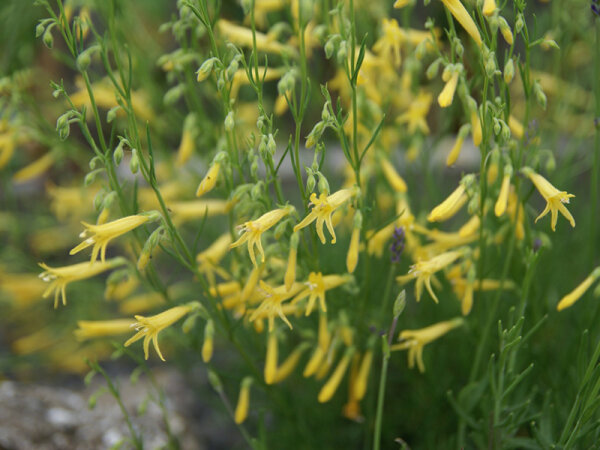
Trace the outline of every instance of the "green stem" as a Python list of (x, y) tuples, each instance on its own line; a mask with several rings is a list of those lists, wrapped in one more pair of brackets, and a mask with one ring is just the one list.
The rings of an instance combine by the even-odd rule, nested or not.
[[(591, 205), (590, 236), (590, 264), (593, 265), (596, 258), (596, 228), (598, 213), (598, 208), (597, 204), (598, 198), (598, 181), (600, 166), (600, 126), (596, 124), (595, 131), (594, 149), (593, 162), (593, 166), (591, 178)], [(596, 40), (594, 64), (594, 74), (595, 120), (596, 122), (600, 116), (600, 20), (595, 20)]]
[[(385, 389), (387, 378), (387, 373), (389, 361), (389, 356), (383, 355), (382, 365), (379, 383), (376, 412), (375, 428), (373, 442), (373, 450), (380, 450), (381, 442), (381, 434), (383, 415), (383, 411), (385, 396)], [(384, 335), (383, 339), (385, 339)]]

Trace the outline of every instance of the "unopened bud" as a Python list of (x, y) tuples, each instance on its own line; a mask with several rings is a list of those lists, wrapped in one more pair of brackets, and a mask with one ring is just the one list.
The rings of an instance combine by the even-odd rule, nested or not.
[(139, 158), (136, 149), (132, 149), (132, 154), (129, 165), (130, 169), (130, 171), (134, 174), (138, 172), (139, 168)]
[(51, 49), (53, 46), (53, 37), (51, 32), (51, 28), (47, 28), (43, 35), (43, 41), (46, 46), (47, 47)]
[(234, 118), (233, 111), (230, 111), (227, 115), (224, 121), (224, 126), (226, 131), (230, 132), (234, 129), (235, 123)]
[(514, 77), (515, 73), (515, 69), (513, 60), (512, 58), (507, 61), (507, 62), (504, 69), (504, 75), (503, 73), (504, 80), (506, 84), (510, 84)]

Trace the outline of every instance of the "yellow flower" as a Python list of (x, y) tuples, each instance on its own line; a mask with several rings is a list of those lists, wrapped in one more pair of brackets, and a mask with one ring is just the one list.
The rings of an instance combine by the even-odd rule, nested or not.
[(245, 377), (241, 383), (240, 390), (236, 407), (234, 415), (234, 419), (236, 424), (242, 424), (246, 419), (248, 414), (250, 397), (250, 388), (253, 381), (251, 377)]
[(424, 134), (429, 134), (429, 128), (427, 124), (426, 117), (430, 109), (433, 98), (431, 94), (422, 90), (415, 99), (408, 105), (408, 111), (399, 116), (395, 121), (399, 124), (407, 123), (409, 133), (412, 134), (418, 131), (422, 132)]
[(267, 345), (265, 361), (264, 372), (264, 378), (266, 384), (272, 384), (274, 381), (277, 369), (278, 353), (278, 342), (276, 333), (270, 330), (267, 340)]
[(261, 262), (264, 262), (265, 256), (261, 240), (261, 235), (294, 210), (293, 206), (287, 206), (283, 208), (270, 211), (253, 221), (248, 221), (238, 227), (241, 231), (242, 235), (236, 242), (230, 244), (230, 248), (234, 248), (248, 242), (248, 251), (253, 264), (257, 266), (254, 248), (256, 245), (261, 256)]
[(484, 16), (488, 17), (492, 16), (494, 12), (497, 8), (495, 0), (485, 0), (483, 6), (482, 12)]
[(130, 319), (117, 319), (113, 320), (91, 321), (77, 321), (78, 328), (74, 332), (77, 340), (81, 341), (92, 338), (112, 336), (128, 333), (135, 322)]
[(360, 234), (362, 226), (362, 215), (360, 211), (356, 211), (354, 219), (353, 229), (347, 254), (346, 261), (346, 267), (349, 273), (353, 273), (357, 265), (359, 257), (359, 250)]
[(263, 33), (256, 31), (254, 37), (251, 29), (236, 25), (221, 18), (217, 23), (217, 29), (224, 37), (232, 43), (240, 46), (252, 48), (254, 40), (255, 39), (257, 50), (268, 53), (293, 55), (296, 53), (293, 48), (282, 44), (276, 41), (271, 39)]
[[(412, 265), (406, 278), (416, 278), (416, 283), (415, 288), (417, 301), (420, 301), (423, 285), (424, 285), (436, 303), (438, 303), (438, 299), (432, 289), (431, 284), (431, 278), (435, 273), (449, 265), (462, 256), (464, 252), (460, 250), (451, 251), (443, 253), (425, 261), (419, 261), (413, 265)], [(404, 278), (400, 276), (400, 281), (404, 281)]]
[(309, 345), (306, 343), (302, 343), (298, 345), (279, 367), (277, 367), (275, 375), (273, 379), (273, 383), (278, 383), (284, 380), (289, 377), (297, 365), (302, 355)]
[(138, 315), (134, 316), (137, 321), (133, 326), (138, 331), (135, 335), (125, 342), (126, 347), (140, 339), (144, 338), (143, 344), (145, 359), (148, 359), (149, 353), (149, 346), (151, 339), (156, 352), (163, 361), (165, 361), (158, 345), (158, 334), (164, 329), (172, 325), (192, 310), (192, 306), (186, 305), (184, 306), (176, 306), (156, 315), (148, 317)]
[(124, 260), (120, 258), (116, 258), (111, 260), (98, 263), (95, 262), (91, 263), (86, 262), (57, 268), (52, 268), (43, 263), (38, 264), (45, 270), (39, 276), (43, 280), (51, 283), (42, 296), (46, 299), (53, 291), (55, 296), (54, 305), (55, 309), (58, 305), (59, 293), (62, 297), (62, 303), (66, 306), (66, 287), (68, 283), (89, 278), (122, 264)]
[(430, 222), (441, 222), (449, 219), (454, 216), (467, 201), (468, 197), (466, 194), (466, 189), (464, 183), (460, 183), (458, 187), (454, 190), (450, 196), (440, 204), (433, 209), (428, 216), (427, 220)]
[(404, 342), (391, 346), (391, 350), (403, 350), (408, 349), (408, 360), (409, 368), (414, 368), (415, 359), (420, 372), (424, 372), (425, 368), (422, 357), (423, 347), (427, 344), (439, 338), (453, 329), (463, 325), (464, 321), (462, 318), (455, 318), (448, 321), (444, 321), (421, 329), (413, 330), (404, 330), (399, 334), (399, 339)]
[(326, 313), (321, 313), (319, 317), (318, 334), (318, 344), (316, 348), (304, 369), (303, 374), (304, 377), (309, 377), (316, 373), (320, 366), (323, 359), (326, 355), (328, 351), (331, 340), (331, 335), (328, 328), (327, 317)]
[(329, 232), (332, 237), (332, 244), (336, 243), (336, 237), (332, 221), (332, 216), (333, 212), (347, 201), (358, 193), (358, 188), (350, 188), (348, 189), (342, 189), (328, 196), (324, 192), (318, 198), (315, 193), (311, 194), (310, 200), (313, 207), (311, 212), (298, 224), (294, 228), (294, 233), (307, 226), (316, 220), (316, 231), (323, 245), (326, 243), (322, 225), (326, 224)]
[(481, 122), (478, 114), (476, 110), (472, 110), (470, 114), (470, 118), (472, 130), (473, 140), (475, 146), (479, 146), (482, 141), (482, 131)]
[(341, 359), (333, 373), (325, 384), (320, 391), (318, 395), (318, 402), (323, 403), (329, 401), (335, 393), (347, 369), (352, 357), (354, 350), (353, 348), (349, 348)]
[(364, 397), (367, 388), (368, 380), (373, 358), (373, 350), (367, 350), (364, 354), (359, 367), (357, 375), (352, 387), (353, 394), (352, 396), (355, 400), (360, 401)]
[(286, 290), (290, 290), (296, 278), (297, 249), (299, 241), (298, 233), (293, 233), (290, 239), (290, 247), (285, 275), (284, 276), (284, 283)]
[(373, 50), (386, 60), (391, 61), (396, 68), (400, 67), (401, 59), (400, 49), (403, 38), (403, 32), (395, 19), (390, 19), (382, 18), (382, 28), (383, 34), (373, 46)]
[(287, 291), (285, 286), (280, 286), (273, 288), (263, 281), (261, 279), (259, 283), (261, 288), (266, 294), (264, 299), (257, 309), (253, 311), (249, 318), (251, 322), (264, 315), (268, 318), (269, 326), (269, 331), (272, 331), (274, 326), (274, 319), (277, 314), (286, 324), (291, 330), (293, 327), (285, 315), (282, 307), (282, 303), (292, 297), (300, 290), (302, 285), (299, 283), (294, 283), (291, 290)]
[(220, 167), (220, 163), (215, 161), (212, 165), (201, 182), (200, 183), (196, 192), (196, 197), (199, 197), (206, 193), (210, 191), (215, 187), (218, 178)]
[(193, 115), (189, 115), (185, 120), (184, 125), (180, 146), (179, 146), (175, 163), (176, 167), (181, 167), (189, 160), (192, 155), (194, 151), (195, 145), (194, 127), (195, 123), (195, 118)]
[(475, 23), (467, 11), (459, 0), (443, 0), (441, 1), (454, 17), (474, 40), (478, 44), (476, 45), (482, 46), (482, 41), (481, 36), (477, 27)]
[(302, 291), (293, 299), (292, 303), (295, 303), (309, 296), (309, 298), (305, 314), (307, 317), (311, 312), (314, 306), (315, 301), (319, 299), (320, 308), (323, 312), (327, 311), (325, 300), (325, 292), (328, 290), (333, 289), (351, 280), (351, 276), (327, 275), (323, 277), (321, 273), (310, 272), (307, 283), (305, 283), (308, 287)]
[(229, 274), (218, 265), (226, 254), (231, 243), (231, 235), (227, 232), (222, 235), (218, 238), (205, 250), (197, 255), (196, 260), (199, 265), (198, 270), (205, 275), (210, 285), (212, 286), (216, 283), (215, 274), (219, 275), (225, 279), (229, 279)]
[(562, 298), (557, 305), (557, 310), (560, 311), (567, 308), (571, 306), (578, 300), (583, 296), (583, 295), (600, 276), (600, 267), (598, 267), (578, 286), (571, 292)]
[(438, 97), (438, 102), (440, 107), (444, 108), (449, 106), (452, 104), (458, 81), (459, 77), (459, 70), (445, 70), (443, 75), (443, 79), (446, 83), (442, 91)]
[(469, 125), (465, 125), (460, 128), (455, 143), (452, 148), (447, 157), (446, 164), (448, 167), (454, 164), (458, 158), (460, 154), (464, 141), (469, 129)]
[(505, 167), (503, 179), (499, 195), (494, 210), (497, 217), (502, 216), (506, 210), (508, 203), (508, 196), (510, 189), (510, 181), (512, 173), (512, 167), (508, 166)]
[(69, 252), (71, 256), (86, 248), (93, 245), (91, 260), (92, 263), (96, 261), (99, 251), (103, 263), (105, 259), (106, 248), (110, 240), (126, 233), (149, 221), (153, 218), (148, 215), (133, 215), (100, 225), (95, 225), (82, 222), (86, 229), (79, 236), (84, 239), (89, 233), (93, 234)]
[(202, 219), (205, 217), (212, 217), (217, 215), (224, 214), (230, 209), (231, 204), (226, 201), (217, 199), (208, 199), (206, 200), (199, 200), (176, 202), (171, 203), (168, 205), (173, 214), (173, 220), (178, 223), (181, 223), (189, 220)]
[(380, 160), (380, 165), (384, 175), (389, 184), (392, 186), (395, 191), (403, 193), (407, 191), (407, 186), (405, 182), (401, 176), (397, 172), (394, 167), (387, 158), (383, 157)]
[(49, 152), (44, 155), (38, 159), (16, 172), (13, 176), (13, 181), (18, 183), (22, 183), (28, 181), (37, 177), (42, 174), (51, 167), (55, 160), (55, 155), (51, 152)]
[(539, 192), (547, 202), (545, 209), (542, 212), (535, 220), (535, 223), (549, 212), (551, 212), (551, 227), (554, 232), (555, 230), (559, 211), (570, 223), (572, 227), (575, 227), (575, 220), (564, 205), (564, 203), (569, 203), (569, 199), (575, 196), (564, 191), (560, 191), (556, 188), (542, 176), (536, 173), (531, 169), (526, 167), (522, 170), (531, 180)]
[(508, 124), (509, 128), (514, 136), (518, 139), (521, 139), (524, 135), (524, 128), (522, 123), (512, 115), (510, 115), (508, 120)]

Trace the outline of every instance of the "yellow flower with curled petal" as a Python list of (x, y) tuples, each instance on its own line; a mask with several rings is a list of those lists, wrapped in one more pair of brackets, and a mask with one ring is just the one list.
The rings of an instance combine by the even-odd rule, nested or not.
[(444, 108), (449, 106), (452, 104), (459, 78), (460, 72), (457, 68), (448, 66), (443, 73), (442, 78), (446, 83), (443, 89), (438, 97), (438, 102), (440, 107)]
[(484, 0), (483, 9), (482, 7), (482, 12), (484, 16), (488, 17), (492, 16), (494, 12), (497, 8), (495, 0)]
[(438, 299), (432, 289), (431, 284), (431, 277), (437, 272), (451, 264), (463, 255), (464, 251), (460, 250), (456, 250), (443, 253), (425, 261), (419, 261), (413, 265), (411, 267), (407, 275), (398, 277), (398, 281), (402, 282), (412, 278), (416, 278), (416, 283), (415, 288), (417, 301), (420, 301), (423, 285), (425, 286), (435, 302), (438, 303)]
[(560, 191), (556, 188), (542, 176), (534, 172), (531, 168), (525, 167), (522, 170), (531, 180), (541, 195), (543, 196), (547, 203), (545, 208), (539, 216), (535, 219), (535, 223), (549, 212), (551, 212), (551, 227), (554, 232), (555, 230), (559, 211), (570, 223), (572, 227), (575, 227), (575, 221), (573, 217), (564, 205), (566, 202), (568, 205), (570, 198), (575, 197), (573, 194), (569, 194), (565, 191)]
[(576, 301), (580, 299), (583, 295), (600, 276), (600, 267), (597, 267), (584, 281), (571, 292), (562, 298), (557, 305), (557, 311), (560, 311), (569, 307), (573, 305)]
[[(132, 215), (114, 221), (99, 225), (95, 225), (82, 222), (86, 229), (80, 235), (81, 238), (88, 238), (75, 247), (70, 251), (70, 255), (76, 254), (82, 250), (93, 245), (91, 263), (95, 262), (100, 251), (102, 263), (105, 259), (106, 247), (111, 240), (124, 234), (151, 220), (154, 217), (150, 215)], [(87, 237), (90, 232), (93, 236)]]
[(246, 222), (242, 225), (238, 227), (242, 235), (238, 240), (230, 245), (230, 249), (240, 246), (248, 241), (248, 251), (253, 264), (257, 266), (254, 248), (256, 245), (261, 256), (261, 262), (264, 262), (265, 256), (261, 240), (261, 235), (266, 231), (276, 224), (282, 219), (294, 211), (294, 206), (288, 206), (270, 211), (264, 214), (256, 220)]
[(174, 307), (156, 315), (148, 317), (137, 315), (134, 318), (138, 321), (132, 325), (138, 331), (135, 335), (125, 342), (124, 346), (126, 347), (139, 340), (144, 338), (143, 344), (145, 359), (148, 359), (149, 353), (149, 345), (151, 340), (156, 352), (163, 361), (165, 361), (158, 345), (158, 336), (161, 331), (170, 326), (186, 315), (192, 310), (192, 306), (188, 305)]
[(427, 344), (439, 338), (454, 329), (464, 324), (464, 320), (459, 317), (447, 321), (443, 321), (438, 323), (421, 329), (413, 330), (403, 330), (398, 337), (403, 342), (390, 346), (391, 351), (408, 349), (408, 360), (409, 368), (413, 368), (416, 360), (420, 372), (424, 372), (425, 368), (422, 355), (423, 347)]
[(46, 282), (50, 282), (49, 286), (43, 294), (44, 298), (48, 297), (52, 291), (55, 295), (54, 308), (58, 306), (59, 293), (62, 297), (62, 303), (66, 306), (66, 287), (68, 283), (85, 279), (90, 278), (124, 263), (123, 258), (116, 258), (107, 261), (87, 263), (89, 262), (80, 263), (68, 266), (53, 268), (43, 263), (38, 264), (45, 270), (38, 276)]
[(313, 206), (312, 211), (298, 224), (294, 228), (294, 233), (307, 226), (316, 220), (316, 231), (323, 245), (326, 241), (323, 230), (323, 226), (325, 223), (332, 238), (331, 244), (336, 243), (336, 237), (332, 221), (332, 215), (334, 211), (358, 193), (360, 189), (356, 188), (342, 189), (328, 196), (324, 192), (319, 197), (314, 193), (311, 194), (310, 201)]
[(291, 330), (293, 327), (285, 315), (282, 307), (282, 303), (295, 295), (301, 289), (302, 285), (299, 283), (294, 283), (289, 291), (286, 289), (285, 285), (274, 288), (270, 286), (262, 280), (260, 280), (259, 284), (265, 295), (263, 300), (259, 307), (253, 311), (249, 318), (250, 323), (255, 320), (264, 316), (268, 317), (269, 331), (272, 331), (274, 326), (274, 319), (276, 315), (282, 319)]
[(312, 311), (316, 300), (318, 299), (320, 307), (323, 312), (327, 311), (325, 300), (325, 292), (348, 282), (352, 279), (351, 276), (329, 275), (324, 276), (319, 272), (311, 272), (306, 283), (307, 288), (300, 292), (291, 302), (295, 303), (309, 296), (305, 315), (308, 316)]
[(463, 5), (459, 0), (442, 0), (442, 3), (473, 39), (480, 46), (482, 45), (482, 41), (481, 36), (477, 27), (475, 23)]
[(221, 165), (220, 162), (213, 163), (203, 179), (200, 183), (197, 189), (196, 193), (196, 197), (199, 197), (210, 191), (215, 187), (218, 177)]

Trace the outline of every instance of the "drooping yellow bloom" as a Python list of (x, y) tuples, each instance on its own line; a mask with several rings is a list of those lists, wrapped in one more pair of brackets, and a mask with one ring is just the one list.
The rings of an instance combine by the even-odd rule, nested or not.
[(394, 167), (388, 159), (383, 156), (380, 160), (380, 165), (383, 173), (386, 179), (395, 191), (400, 192), (407, 192), (407, 187), (406, 183), (403, 179), (398, 173)]
[(137, 322), (132, 326), (138, 331), (135, 335), (125, 342), (126, 347), (139, 340), (144, 338), (143, 344), (145, 359), (149, 358), (149, 345), (151, 340), (153, 344), (155, 351), (164, 362), (165, 360), (158, 345), (158, 334), (164, 329), (172, 325), (191, 311), (192, 307), (188, 305), (174, 307), (156, 315), (148, 317), (138, 315), (134, 316)]
[(242, 381), (240, 386), (240, 390), (236, 407), (234, 415), (234, 419), (237, 425), (243, 423), (246, 419), (248, 414), (250, 397), (250, 388), (253, 381), (252, 377), (245, 377)]
[(49, 152), (44, 155), (28, 165), (24, 167), (18, 171), (13, 175), (13, 181), (18, 183), (22, 183), (33, 179), (39, 176), (45, 172), (51, 167), (55, 160), (55, 158), (52, 152)]
[(373, 350), (367, 350), (364, 354), (359, 367), (357, 375), (352, 387), (353, 391), (353, 398), (358, 401), (362, 400), (365, 394), (367, 389), (368, 379), (372, 363), (373, 357)]
[(42, 297), (47, 288), (46, 284), (37, 274), (29, 273), (5, 273), (0, 268), (0, 293), (5, 294), (9, 297), (12, 302), (12, 306), (17, 307), (28, 307), (31, 303), (39, 301)]
[(215, 187), (218, 178), (220, 167), (220, 162), (214, 162), (199, 185), (196, 192), (196, 197), (199, 197), (206, 193), (210, 191)]
[(518, 139), (522, 139), (524, 135), (524, 128), (522, 123), (516, 118), (512, 115), (510, 115), (508, 120), (508, 124), (509, 128), (514, 136)]
[[(124, 234), (151, 220), (152, 217), (148, 215), (132, 215), (114, 221), (99, 225), (95, 225), (82, 222), (86, 229), (80, 235), (81, 238), (88, 238), (70, 251), (70, 255), (76, 254), (82, 250), (93, 245), (91, 263), (95, 262), (100, 251), (102, 263), (105, 259), (106, 247), (111, 240)], [(86, 237), (91, 233), (91, 237)]]
[(474, 40), (477, 45), (482, 46), (482, 41), (481, 36), (477, 27), (475, 23), (467, 11), (459, 0), (443, 0), (441, 1), (454, 17)]
[(266, 231), (276, 224), (282, 219), (291, 213), (294, 209), (293, 207), (288, 205), (286, 207), (270, 211), (264, 214), (259, 218), (253, 221), (248, 221), (238, 227), (241, 231), (242, 235), (236, 242), (230, 244), (230, 248), (234, 248), (248, 242), (248, 251), (253, 264), (257, 266), (254, 248), (256, 245), (261, 256), (261, 262), (264, 262), (265, 256), (261, 240), (261, 235)]
[(524, 168), (523, 171), (531, 180), (539, 192), (547, 202), (545, 209), (542, 212), (535, 220), (535, 223), (549, 212), (551, 212), (551, 227), (554, 232), (555, 229), (559, 211), (570, 223), (572, 227), (575, 227), (575, 220), (564, 205), (564, 203), (569, 203), (569, 199), (575, 196), (564, 191), (560, 191), (556, 188), (542, 176), (536, 173), (531, 168)]
[(234, 44), (245, 47), (252, 48), (255, 39), (257, 49), (263, 52), (277, 54), (282, 54), (295, 55), (295, 49), (271, 39), (263, 33), (256, 31), (254, 37), (251, 29), (234, 24), (221, 18), (217, 23), (217, 29), (229, 41)]
[(54, 291), (54, 308), (58, 306), (59, 293), (62, 297), (62, 303), (66, 306), (66, 287), (68, 283), (85, 279), (90, 278), (124, 263), (124, 259), (117, 258), (107, 261), (89, 263), (87, 262), (56, 268), (52, 268), (43, 263), (38, 264), (45, 270), (38, 276), (50, 284), (42, 296), (46, 298)]
[[(450, 106), (452, 104), (458, 81), (459, 77), (459, 72), (455, 69), (452, 74), (448, 73), (448, 75), (443, 78), (446, 83), (443, 89), (438, 97), (438, 104), (443, 108)], [(444, 74), (445, 76), (447, 72), (445, 70)]]
[(446, 164), (448, 167), (454, 164), (458, 158), (460, 154), (464, 141), (469, 129), (469, 125), (463, 125), (460, 129), (457, 135), (455, 143), (452, 148), (447, 157)]
[(400, 67), (401, 59), (400, 49), (403, 38), (403, 33), (396, 20), (383, 18), (381, 23), (383, 34), (374, 45), (373, 50), (379, 54), (383, 58), (391, 62), (396, 68)]
[(557, 305), (557, 311), (560, 311), (569, 307), (573, 305), (576, 301), (580, 299), (591, 286), (600, 276), (600, 267), (597, 267), (584, 281), (571, 292), (562, 298)]
[(325, 223), (332, 238), (331, 244), (336, 243), (336, 237), (332, 221), (332, 215), (334, 211), (358, 193), (358, 188), (350, 188), (348, 189), (342, 189), (328, 196), (324, 192), (318, 198), (315, 193), (311, 194), (310, 201), (313, 206), (312, 211), (298, 224), (294, 228), (294, 233), (309, 225), (316, 220), (316, 231), (323, 245), (326, 241), (323, 230), (323, 226)]
[(131, 319), (115, 319), (113, 320), (91, 321), (77, 321), (78, 327), (74, 332), (77, 340), (81, 341), (94, 338), (121, 335), (130, 332), (132, 326), (135, 322)]
[(278, 353), (278, 342), (276, 333), (270, 330), (268, 335), (267, 342), (267, 347), (265, 361), (264, 372), (265, 384), (273, 384), (274, 382), (277, 369)]
[(360, 236), (362, 225), (362, 213), (357, 210), (354, 218), (353, 229), (347, 254), (346, 263), (346, 267), (349, 273), (353, 273), (357, 265), (359, 256), (359, 248)]
[[(419, 261), (411, 266), (407, 278), (416, 278), (416, 283), (415, 288), (417, 301), (420, 301), (423, 285), (425, 286), (435, 302), (438, 303), (438, 299), (432, 289), (431, 284), (431, 278), (435, 273), (451, 264), (463, 255), (464, 251), (459, 250), (452, 251), (443, 253), (425, 261)], [(401, 277), (400, 280), (402, 281), (405, 279)]]
[(354, 350), (353, 348), (349, 348), (341, 359), (333, 373), (325, 384), (320, 391), (318, 395), (318, 400), (320, 403), (324, 403), (328, 401), (332, 398), (336, 391), (347, 369), (352, 357)]
[(302, 355), (309, 345), (306, 343), (299, 344), (277, 369), (272, 383), (278, 383), (284, 380), (289, 377), (297, 365)]
[(215, 273), (225, 279), (229, 279), (229, 274), (218, 265), (226, 254), (231, 243), (231, 237), (230, 233), (225, 233), (218, 238), (205, 250), (197, 255), (196, 260), (199, 266), (198, 270), (206, 276), (210, 286), (215, 285)]
[(226, 201), (218, 199), (207, 199), (203, 200), (198, 200), (177, 202), (169, 203), (169, 208), (173, 214), (173, 222), (180, 223), (206, 217), (211, 217), (227, 213), (232, 205)]
[(466, 193), (466, 189), (464, 183), (460, 183), (458, 187), (454, 190), (450, 196), (440, 204), (433, 209), (428, 216), (427, 220), (430, 222), (441, 222), (449, 219), (454, 216), (467, 201), (468, 197)]
[(420, 131), (424, 134), (429, 134), (429, 128), (426, 119), (426, 117), (430, 109), (433, 98), (431, 94), (425, 91), (420, 91), (416, 98), (408, 105), (408, 111), (400, 115), (395, 121), (399, 124), (408, 124), (408, 130), (410, 134)]
[(194, 151), (195, 146), (194, 133), (194, 126), (195, 120), (193, 115), (190, 115), (185, 121), (181, 141), (177, 153), (175, 164), (178, 167), (182, 167), (189, 160), (192, 155)]
[(492, 16), (494, 12), (497, 8), (495, 0), (485, 0), (483, 5), (482, 12), (484, 16), (488, 17)]
[[(249, 84), (248, 74), (246, 69), (240, 69), (233, 75), (230, 93), (230, 98), (233, 99), (237, 98), (239, 90), (243, 85)], [(259, 77), (264, 82), (278, 80), (285, 74), (286, 70), (285, 68), (258, 67)], [(254, 69), (252, 69), (252, 74), (255, 75)]]
[(331, 340), (331, 334), (329, 331), (326, 313), (321, 312), (319, 317), (318, 334), (318, 344), (303, 372), (303, 376), (306, 377), (313, 376), (319, 368), (323, 359), (328, 351)]
[(512, 173), (512, 167), (508, 166), (505, 167), (503, 179), (499, 195), (494, 210), (497, 217), (502, 216), (506, 210), (508, 203), (508, 196), (510, 189), (510, 181)]
[(444, 321), (421, 329), (413, 330), (404, 330), (399, 334), (399, 339), (404, 342), (391, 346), (391, 350), (403, 350), (408, 349), (408, 360), (409, 368), (413, 368), (416, 360), (420, 372), (424, 372), (425, 368), (422, 355), (423, 347), (427, 344), (439, 338), (453, 329), (463, 325), (464, 321), (462, 318), (455, 318), (448, 321)]
[(293, 299), (293, 304), (307, 297), (309, 297), (308, 303), (307, 303), (305, 315), (308, 316), (311, 312), (315, 302), (318, 298), (320, 307), (323, 312), (327, 311), (325, 300), (325, 292), (348, 282), (351, 280), (351, 276), (329, 275), (324, 276), (320, 273), (311, 272), (306, 283), (307, 288), (302, 291)]
[(284, 283), (286, 290), (290, 290), (296, 278), (297, 249), (299, 241), (298, 233), (293, 233), (290, 239), (290, 247), (285, 275), (284, 276)]
[(260, 317), (265, 316), (268, 318), (269, 326), (269, 331), (272, 331), (274, 326), (274, 319), (276, 315), (283, 320), (291, 330), (293, 327), (285, 315), (282, 307), (282, 303), (298, 293), (302, 286), (300, 283), (294, 283), (291, 290), (287, 291), (285, 286), (280, 286), (273, 288), (263, 281), (261, 279), (259, 283), (261, 288), (265, 293), (264, 299), (257, 309), (250, 315), (249, 319), (251, 322)]

